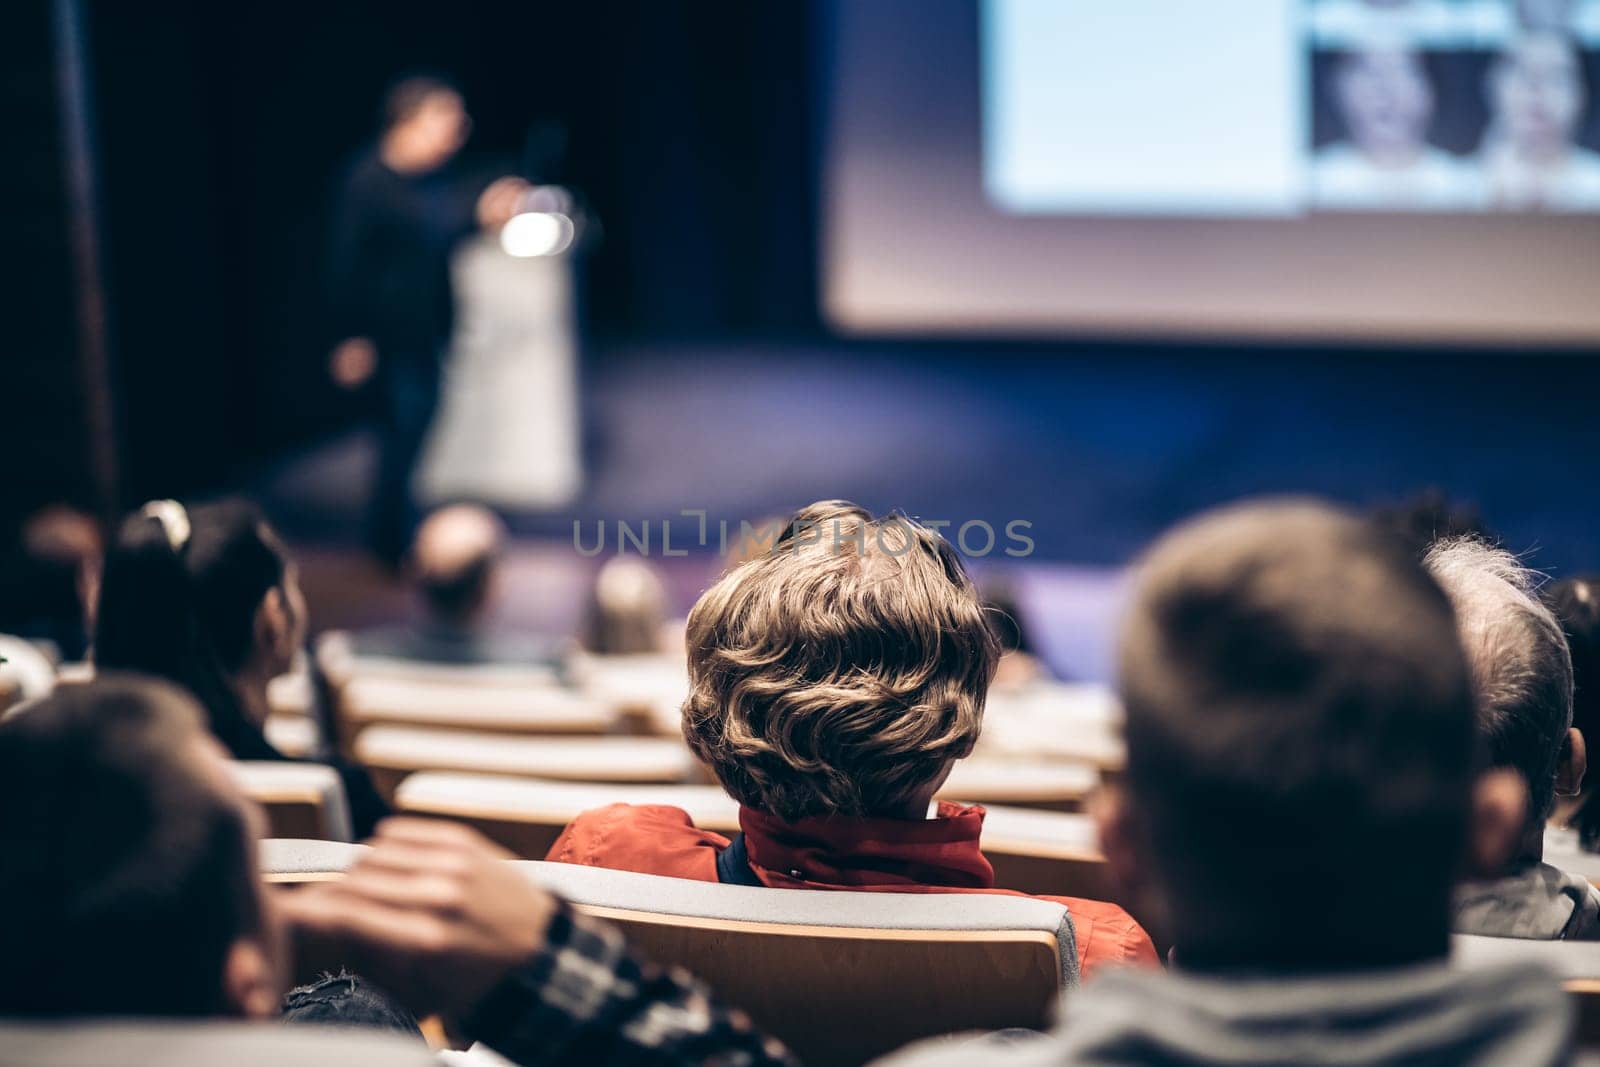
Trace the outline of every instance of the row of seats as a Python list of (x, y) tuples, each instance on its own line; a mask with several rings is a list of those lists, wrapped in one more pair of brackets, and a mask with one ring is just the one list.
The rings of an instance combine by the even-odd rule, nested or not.
[[(397, 811), (450, 819), (470, 825), (521, 857), (541, 860), (564, 828), (580, 813), (614, 803), (669, 805), (684, 809), (700, 827), (723, 833), (738, 831), (738, 806), (719, 786), (696, 784), (624, 784), (565, 781), (480, 774), (424, 771), (406, 777), (392, 795)], [(1096, 845), (1092, 820), (1086, 816), (991, 805), (985, 823), (984, 852), (995, 868), (997, 885), (1032, 894), (1115, 900), (1117, 896)], [(310, 764), (236, 763), (244, 790), (265, 808), (274, 836), (350, 842), (350, 818), (340, 778), (332, 769)]]
[[(339, 746), (345, 755), (371, 768), (382, 791), (389, 794), (411, 772), (441, 770), (614, 783), (683, 783), (707, 780), (682, 743), (677, 714), (688, 688), (682, 661), (664, 656), (575, 657), (562, 677), (547, 667), (459, 666), (354, 656), (347, 635), (335, 632), (318, 641), (316, 660), (331, 683)], [(1100, 686), (1038, 684), (1025, 689), (992, 693), (984, 737), (973, 757), (960, 763), (944, 795), (950, 799), (1075, 811), (1104, 775), (1121, 766), (1120, 711), (1109, 692)], [(311, 752), (320, 740), (309, 714), (311, 687), (305, 673), (277, 679), (268, 693), (274, 712), (267, 724), (268, 737), (287, 755)]]
[[(584, 911), (622, 925), (634, 945), (656, 962), (683, 966), (742, 1007), (763, 1027), (786, 1042), (805, 1062), (862, 1063), (914, 1040), (965, 1030), (1047, 1026), (1057, 998), (1077, 985), (1077, 966), (1067, 909), (1060, 904), (1022, 897), (814, 892), (734, 886), (564, 864), (521, 862), (522, 871)], [(1452, 954), (1460, 967), (1483, 967), (1518, 959), (1540, 961), (1562, 976), (1578, 1003), (1581, 1042), (1588, 1047), (1600, 1041), (1600, 944), (1456, 936)], [(262, 864), (267, 881), (286, 887), (340, 876), (364, 846), (273, 839), (262, 844)], [(310, 975), (325, 962), (311, 945), (299, 965)]]

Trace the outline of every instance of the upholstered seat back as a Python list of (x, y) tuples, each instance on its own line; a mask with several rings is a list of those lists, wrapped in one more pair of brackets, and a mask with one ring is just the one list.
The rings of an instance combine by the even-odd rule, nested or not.
[(790, 1044), (805, 1062), (859, 1064), (916, 1039), (966, 1030), (1048, 1026), (1061, 991), (1077, 984), (1077, 954), (1071, 918), (1060, 904), (1018, 897), (953, 894), (912, 895), (768, 889), (669, 878), (581, 866), (530, 862), (521, 864), (529, 876), (589, 912), (619, 924), (642, 954), (698, 975), (725, 1000), (749, 1012), (758, 1024)]

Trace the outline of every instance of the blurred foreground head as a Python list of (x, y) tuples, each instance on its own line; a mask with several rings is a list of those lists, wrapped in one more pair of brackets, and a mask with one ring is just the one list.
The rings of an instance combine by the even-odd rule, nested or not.
[(489, 601), (494, 578), (505, 549), (506, 529), (495, 513), (477, 505), (454, 505), (432, 512), (420, 526), (412, 548), (411, 567), (418, 587), (432, 616), (445, 622), (467, 623), (481, 615)]
[(265, 1016), (277, 1012), (284, 951), (255, 872), (259, 814), (241, 795), (195, 701), (173, 684), (126, 675), (107, 675), (86, 684), (66, 685), (0, 724), (0, 997), (0, 1014), (47, 1016)]
[(1123, 869), (1136, 872), (1167, 914), (1182, 963), (1193, 968), (1292, 971), (1385, 966), (1443, 955), (1447, 948), (1450, 890), (1463, 861), (1475, 764), (1473, 710), (1468, 672), (1447, 598), (1403, 545), (1366, 522), (1316, 503), (1285, 502), (1233, 507), (1185, 524), (1162, 539), (1143, 561), (1120, 647), (1120, 683), (1128, 723), (1126, 806), (1108, 820), (1108, 854)]

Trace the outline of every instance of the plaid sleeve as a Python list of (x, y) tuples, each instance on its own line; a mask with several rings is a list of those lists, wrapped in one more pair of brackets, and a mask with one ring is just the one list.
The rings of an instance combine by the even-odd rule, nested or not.
[(562, 903), (550, 923), (545, 948), (496, 987), (463, 1026), (465, 1033), (519, 1064), (562, 1062), (676, 1065), (693, 1064), (759, 1067), (796, 1064), (782, 1044), (759, 1033), (745, 1014), (719, 1005), (702, 985), (680, 969), (662, 970), (634, 959), (619, 931), (603, 923), (579, 916)]

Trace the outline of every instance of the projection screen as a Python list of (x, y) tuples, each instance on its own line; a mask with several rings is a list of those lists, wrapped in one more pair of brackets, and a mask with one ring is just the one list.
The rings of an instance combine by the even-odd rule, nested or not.
[(829, 53), (822, 192), (823, 304), (832, 324), (850, 333), (1029, 335), (1085, 334), (1277, 339), (1592, 345), (1600, 334), (1600, 0), (835, 0), (825, 16)]

